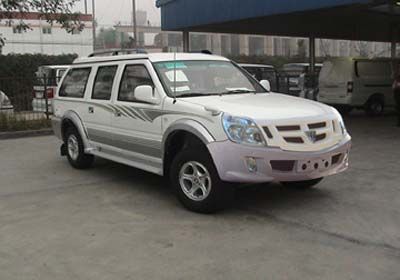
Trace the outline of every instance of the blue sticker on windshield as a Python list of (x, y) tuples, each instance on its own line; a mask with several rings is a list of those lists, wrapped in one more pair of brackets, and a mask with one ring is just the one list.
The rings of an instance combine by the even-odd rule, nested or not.
[(168, 69), (184, 69), (188, 67), (182, 62), (167, 62), (169, 63), (164, 63), (164, 66)]

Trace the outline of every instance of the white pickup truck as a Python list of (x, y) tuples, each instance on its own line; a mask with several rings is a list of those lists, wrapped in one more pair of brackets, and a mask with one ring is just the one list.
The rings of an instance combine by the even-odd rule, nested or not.
[(76, 60), (63, 78), (53, 103), (53, 127), (56, 135), (63, 141), (61, 152), (75, 168), (89, 168), (95, 156), (104, 158), (148, 171), (168, 178), (182, 204), (194, 212), (209, 213), (222, 209), (233, 197), (234, 185), (238, 183), (260, 183), (276, 181), (293, 187), (304, 188), (314, 186), (327, 176), (339, 173), (347, 169), (351, 140), (340, 115), (335, 109), (320, 103), (270, 92), (268, 80), (259, 82), (235, 63), (223, 57), (205, 54), (170, 53), (150, 54), (135, 54), (82, 58)]

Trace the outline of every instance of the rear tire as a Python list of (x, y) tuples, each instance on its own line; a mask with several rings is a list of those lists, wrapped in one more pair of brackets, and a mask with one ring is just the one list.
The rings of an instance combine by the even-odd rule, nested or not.
[(76, 128), (70, 127), (67, 131), (65, 137), (65, 141), (67, 156), (69, 162), (71, 166), (77, 169), (85, 169), (89, 168), (93, 165), (94, 159), (94, 155), (89, 155), (84, 153), (84, 147), (82, 139), (79, 133)]
[(234, 194), (234, 188), (229, 184), (221, 180), (216, 169), (211, 157), (208, 152), (204, 147), (193, 146), (189, 146), (177, 154), (172, 163), (170, 171), (170, 178), (171, 184), (179, 200), (185, 208), (194, 212), (206, 214), (214, 213), (228, 207), (233, 200)]
[(365, 110), (368, 116), (372, 116), (373, 117), (382, 115), (384, 111), (384, 99), (378, 96), (374, 96), (376, 97), (372, 97), (367, 103), (365, 107)]
[(310, 189), (314, 187), (321, 182), (324, 178), (319, 178), (317, 179), (310, 180), (304, 181), (286, 182), (282, 182), (283, 185), (289, 188), (300, 190), (305, 190)]

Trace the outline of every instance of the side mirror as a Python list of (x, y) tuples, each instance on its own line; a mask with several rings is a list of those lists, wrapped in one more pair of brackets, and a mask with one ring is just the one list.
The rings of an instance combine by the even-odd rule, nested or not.
[(159, 104), (160, 101), (158, 96), (152, 86), (148, 85), (137, 86), (134, 92), (135, 99), (142, 102), (152, 104)]
[(271, 90), (271, 86), (269, 81), (267, 80), (261, 80), (260, 83), (266, 90), (270, 92)]

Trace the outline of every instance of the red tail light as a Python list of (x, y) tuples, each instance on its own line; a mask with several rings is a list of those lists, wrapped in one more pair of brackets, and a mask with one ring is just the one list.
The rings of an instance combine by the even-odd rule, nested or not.
[(54, 89), (52, 88), (48, 88), (46, 91), (47, 98), (50, 99), (54, 98)]
[(354, 84), (353, 82), (348, 82), (347, 85), (347, 93), (352, 93), (353, 92)]

